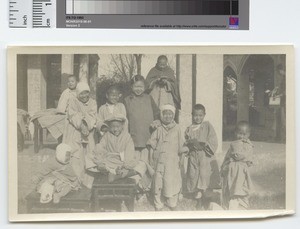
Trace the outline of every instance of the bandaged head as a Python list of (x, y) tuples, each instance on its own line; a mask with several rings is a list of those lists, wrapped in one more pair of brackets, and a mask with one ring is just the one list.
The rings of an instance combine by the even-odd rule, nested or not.
[(170, 110), (171, 111), (175, 114), (176, 109), (173, 105), (169, 104), (165, 104), (167, 105), (162, 105), (160, 108), (161, 113), (166, 110)]
[(90, 88), (88, 84), (84, 82), (79, 82), (77, 85), (76, 89), (77, 95), (78, 96), (80, 96), (78, 95), (84, 91), (86, 91), (90, 92)]
[(72, 148), (68, 145), (64, 143), (59, 144), (56, 148), (56, 160), (61, 163), (63, 164), (67, 164), (69, 162), (70, 158), (70, 156)]

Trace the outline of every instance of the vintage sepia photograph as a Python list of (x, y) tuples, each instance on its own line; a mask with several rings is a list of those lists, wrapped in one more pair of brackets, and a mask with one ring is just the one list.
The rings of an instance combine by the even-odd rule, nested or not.
[(151, 219), (182, 219), (267, 217), (294, 213), (295, 185), (294, 87), (294, 63), (292, 46), (167, 46), (104, 47), (8, 47), (9, 135), (9, 213), (10, 221), (78, 220)]

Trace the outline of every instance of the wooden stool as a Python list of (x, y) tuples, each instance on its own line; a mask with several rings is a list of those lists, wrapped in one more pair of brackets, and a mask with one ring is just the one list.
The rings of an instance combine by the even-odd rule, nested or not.
[(72, 191), (65, 196), (61, 198), (60, 202), (56, 204), (55, 205), (52, 201), (49, 203), (45, 203), (47, 204), (40, 203), (40, 194), (35, 191), (31, 192), (26, 198), (27, 202), (27, 212), (30, 213), (70, 213), (91, 212), (91, 206), (90, 202), (91, 198), (91, 190), (85, 187), (83, 187), (77, 191)]
[(136, 193), (136, 187), (135, 180), (131, 178), (126, 178), (115, 181), (111, 183), (108, 183), (107, 175), (100, 175), (95, 178), (93, 185), (92, 192), (92, 196), (93, 210), (97, 212), (97, 211), (101, 211), (109, 209), (107, 208), (112, 208), (117, 211), (121, 211), (121, 205), (123, 201), (124, 201), (128, 211), (134, 211), (134, 201)]

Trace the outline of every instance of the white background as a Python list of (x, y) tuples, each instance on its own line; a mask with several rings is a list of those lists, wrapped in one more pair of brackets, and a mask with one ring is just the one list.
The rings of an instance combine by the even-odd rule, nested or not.
[[(299, 213), (293, 216), (287, 217), (262, 220), (240, 221), (202, 221), (152, 222), (92, 223), (39, 223), (29, 224), (15, 223), (13, 224), (8, 222), (8, 213), (7, 198), (8, 194), (7, 141), (7, 101), (6, 47), (9, 45), (104, 45), (108, 44), (115, 45), (137, 45), (154, 44), (165, 45), (188, 44), (218, 43), (229, 44), (294, 44), (295, 48), (296, 82), (296, 99), (300, 94), (298, 88), (300, 88), (299, 70), (300, 70), (299, 56), (300, 52), (299, 48), (300, 44), (300, 0), (250, 0), (250, 31), (178, 31), (156, 30), (97, 30), (83, 29), (79, 30), (49, 29), (8, 29), (8, 0), (1, 0), (0, 15), (0, 95), (1, 107), (0, 144), (1, 148), (0, 171), (1, 182), (0, 185), (0, 207), (1, 217), (0, 228), (67, 228), (71, 227), (76, 228), (89, 227), (89, 229), (102, 227), (109, 228), (161, 228), (165, 227), (174, 228), (183, 228), (189, 226), (189, 228), (212, 228), (216, 229), (220, 228), (224, 229), (229, 228), (257, 229), (264, 228), (295, 228), (300, 226), (300, 218)], [(299, 132), (300, 128), (299, 121), (296, 119), (297, 133), (297, 140), (299, 140)], [(300, 105), (300, 100), (296, 100), (297, 105), (296, 112), (296, 118), (299, 113)], [(299, 211), (299, 194), (297, 195), (297, 207)], [(299, 150), (300, 142), (297, 141), (297, 153)], [(296, 165), (298, 178), (300, 169)], [(298, 156), (296, 164), (300, 164)], [(297, 184), (297, 190), (299, 190), (299, 181)]]

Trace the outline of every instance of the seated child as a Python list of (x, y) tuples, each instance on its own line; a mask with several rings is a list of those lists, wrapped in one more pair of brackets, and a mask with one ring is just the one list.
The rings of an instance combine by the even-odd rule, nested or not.
[[(115, 115), (120, 115), (124, 117), (126, 117), (126, 110), (124, 104), (119, 102), (120, 99), (122, 95), (120, 89), (115, 85), (111, 85), (108, 89), (106, 93), (106, 104), (103, 105), (99, 107), (97, 118), (97, 131), (102, 135), (109, 129), (105, 123), (105, 120)], [(128, 125), (126, 119), (126, 126)]]
[(242, 121), (237, 124), (236, 131), (236, 141), (232, 142), (228, 151), (224, 159), (221, 169), (221, 173), (223, 180), (223, 185), (222, 189), (223, 197), (223, 207), (230, 210), (247, 209), (249, 208), (249, 194), (253, 191), (253, 187), (251, 177), (248, 169), (253, 163), (252, 159), (253, 153), (253, 145), (249, 139), (250, 133), (250, 127), (247, 121)]
[(91, 188), (93, 181), (93, 177), (89, 176), (86, 172), (85, 167), (85, 157), (91, 152), (93, 152), (95, 145), (94, 132), (96, 124), (97, 108), (96, 102), (90, 96), (90, 89), (88, 84), (84, 82), (77, 83), (76, 91), (77, 97), (70, 99), (67, 111), (67, 119), (66, 124), (64, 130), (63, 139), (63, 143), (70, 145), (74, 151), (74, 158), (73, 160), (76, 165), (74, 168), (77, 175), (81, 181), (86, 187)]
[(207, 121), (203, 121), (205, 117), (206, 113), (205, 107), (201, 104), (196, 104), (193, 109), (192, 116), (192, 124), (186, 129), (185, 134), (185, 138), (186, 140), (185, 145), (189, 148), (187, 155), (188, 158), (186, 179), (187, 191), (193, 194), (197, 202), (196, 208), (200, 210), (203, 206), (203, 202), (205, 198), (204, 195), (207, 189), (216, 189), (220, 188), (220, 181), (219, 168), (216, 160), (214, 155), (216, 151), (218, 146), (218, 142), (216, 134), (214, 129), (212, 125)]
[(71, 153), (71, 146), (62, 143), (57, 146), (56, 150), (55, 157), (51, 157), (43, 163), (41, 167), (37, 172), (32, 178), (33, 183), (37, 184), (37, 192), (41, 194), (40, 201), (42, 203), (48, 203), (52, 201), (52, 198), (54, 203), (59, 203), (61, 198), (66, 195), (72, 190), (78, 190), (80, 187), (80, 183), (73, 169), (73, 166), (70, 160), (72, 156)]
[(152, 186), (154, 197), (154, 202), (155, 210), (159, 211), (166, 205), (172, 210), (176, 210), (178, 199), (182, 184), (180, 166), (180, 153), (183, 145), (183, 141), (181, 138), (181, 130), (174, 120), (175, 112), (175, 106), (167, 104), (161, 107), (161, 120), (162, 124), (153, 132), (147, 144), (150, 152), (150, 163), (155, 171), (152, 182)]
[(66, 113), (69, 102), (70, 99), (76, 97), (76, 87), (78, 82), (77, 81), (76, 76), (72, 75), (69, 75), (68, 78), (68, 84), (67, 82), (68, 88), (63, 91), (58, 102), (57, 111), (57, 112), (62, 113)]
[(122, 116), (116, 116), (108, 119), (105, 122), (109, 129), (104, 135), (101, 139), (99, 144), (97, 144), (93, 155), (90, 155), (89, 166), (87, 163), (87, 168), (91, 171), (96, 171), (104, 173), (108, 173), (108, 179), (110, 183), (118, 179), (135, 176), (136, 182), (144, 175), (147, 169), (145, 162), (138, 160), (135, 156), (135, 151), (133, 141), (130, 135), (126, 129), (125, 131), (125, 124), (126, 118)]

